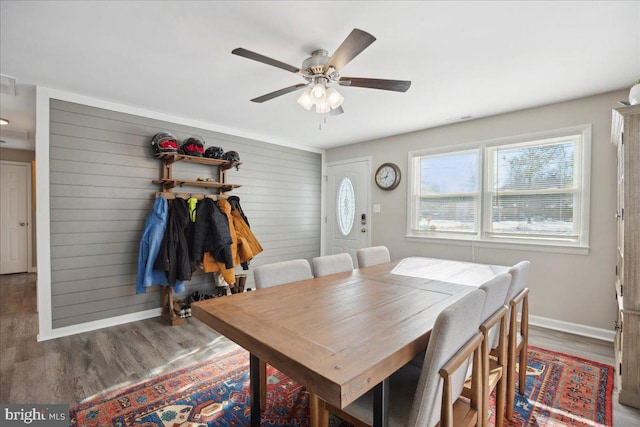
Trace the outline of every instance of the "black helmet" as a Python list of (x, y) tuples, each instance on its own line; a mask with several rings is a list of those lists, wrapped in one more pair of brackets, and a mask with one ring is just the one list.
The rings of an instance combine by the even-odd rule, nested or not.
[(186, 155), (202, 157), (204, 152), (204, 146), (203, 142), (200, 138), (196, 137), (190, 137), (184, 140), (180, 148), (180, 152)]
[(211, 147), (206, 148), (205, 152), (204, 153), (204, 157), (216, 159), (222, 159), (224, 154), (224, 150), (220, 147), (211, 146)]
[(228, 151), (226, 152), (225, 152), (222, 158), (225, 160), (233, 162), (239, 162), (240, 160), (238, 152), (234, 151)]
[(178, 144), (176, 138), (172, 134), (165, 132), (161, 132), (154, 135), (151, 141), (151, 145), (154, 152), (154, 154), (167, 153), (177, 153), (178, 149)]

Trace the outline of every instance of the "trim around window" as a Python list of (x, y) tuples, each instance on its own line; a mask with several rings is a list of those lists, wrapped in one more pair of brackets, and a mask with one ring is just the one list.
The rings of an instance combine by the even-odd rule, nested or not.
[[(589, 246), (590, 170), (591, 158), (591, 124), (472, 143), (408, 152), (407, 240), (415, 242), (429, 242), (448, 244), (473, 244), (477, 246), (525, 250), (537, 250), (587, 255)], [(477, 170), (473, 163), (477, 156)]]

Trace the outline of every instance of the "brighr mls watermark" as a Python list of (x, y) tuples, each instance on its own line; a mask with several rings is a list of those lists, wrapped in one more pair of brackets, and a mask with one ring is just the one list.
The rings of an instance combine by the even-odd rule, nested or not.
[(23, 426), (56, 427), (69, 427), (69, 406), (57, 404), (14, 404), (8, 405), (4, 404), (0, 404), (0, 426)]

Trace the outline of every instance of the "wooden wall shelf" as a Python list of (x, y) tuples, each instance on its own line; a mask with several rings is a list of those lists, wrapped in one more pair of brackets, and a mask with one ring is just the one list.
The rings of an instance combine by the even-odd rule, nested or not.
[(232, 162), (224, 160), (180, 154), (168, 153), (161, 153), (156, 155), (155, 154), (155, 158), (163, 160), (167, 164), (172, 164), (178, 161), (183, 161), (214, 166), (218, 166), (222, 169), (229, 169), (233, 167), (239, 167), (243, 162)]
[(218, 189), (223, 192), (231, 191), (236, 188), (241, 187), (241, 185), (206, 181), (198, 181), (178, 179), (161, 179), (157, 180), (153, 180), (153, 184), (161, 184), (163, 187), (163, 191), (167, 191), (178, 186), (186, 185), (195, 187), (212, 188)]

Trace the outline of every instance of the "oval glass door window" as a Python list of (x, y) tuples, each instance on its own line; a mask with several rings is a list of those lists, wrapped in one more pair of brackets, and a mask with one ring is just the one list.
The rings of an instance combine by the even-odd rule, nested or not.
[(344, 177), (339, 185), (338, 190), (336, 208), (337, 220), (338, 226), (342, 235), (345, 236), (349, 235), (353, 227), (355, 216), (355, 194), (353, 185), (351, 181), (348, 177)]

